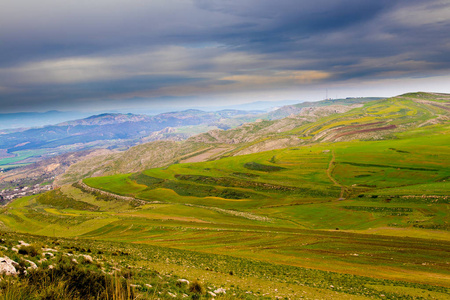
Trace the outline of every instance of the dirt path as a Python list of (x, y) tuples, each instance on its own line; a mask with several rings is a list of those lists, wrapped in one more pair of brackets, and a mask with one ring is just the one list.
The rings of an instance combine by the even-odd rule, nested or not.
[(341, 192), (339, 198), (340, 199), (345, 199), (344, 196), (344, 194), (347, 189), (346, 187), (340, 184), (337, 180), (332, 177), (332, 173), (334, 169), (335, 165), (335, 154), (334, 150), (331, 151), (332, 155), (332, 159), (331, 159), (327, 169), (327, 175), (330, 180), (334, 183), (334, 185), (338, 186), (341, 188)]

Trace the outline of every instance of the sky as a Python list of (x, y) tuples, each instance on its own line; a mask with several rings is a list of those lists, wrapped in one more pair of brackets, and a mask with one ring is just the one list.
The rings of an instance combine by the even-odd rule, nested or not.
[(223, 106), (247, 102), (288, 100), (311, 101), (333, 98), (368, 96), (386, 97), (414, 91), (450, 92), (450, 1), (422, 0), (185, 0), (1, 0), (0, 5), (0, 113), (30, 111), (63, 110), (95, 111), (117, 109), (177, 108), (197, 106)]

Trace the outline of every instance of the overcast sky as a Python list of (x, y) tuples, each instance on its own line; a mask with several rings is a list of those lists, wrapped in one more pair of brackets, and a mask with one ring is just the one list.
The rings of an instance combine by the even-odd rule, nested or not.
[(0, 112), (60, 110), (86, 110), (119, 109), (142, 107), (178, 107), (233, 104), (263, 100), (322, 100), (328, 90), (328, 97), (370, 96), (392, 96), (410, 91), (450, 92), (450, 1), (420, 0), (178, 0), (2, 0), (0, 4)]

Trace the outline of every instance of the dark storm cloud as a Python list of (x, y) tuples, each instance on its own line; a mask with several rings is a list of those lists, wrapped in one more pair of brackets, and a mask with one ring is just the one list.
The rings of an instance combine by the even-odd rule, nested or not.
[(284, 89), (297, 86), (313, 86), (324, 82), (369, 79), (448, 75), (450, 68), (450, 37), (450, 5), (449, 1), (390, 0), (342, 0), (290, 1), (252, 0), (229, 1), (215, 0), (180, 1), (146, 1), (102, 0), (90, 1), (20, 0), (3, 3), (0, 12), (0, 102), (4, 110), (30, 109), (46, 102), (49, 107), (63, 101), (102, 100), (136, 97), (194, 96), (206, 94), (214, 95), (262, 89)]

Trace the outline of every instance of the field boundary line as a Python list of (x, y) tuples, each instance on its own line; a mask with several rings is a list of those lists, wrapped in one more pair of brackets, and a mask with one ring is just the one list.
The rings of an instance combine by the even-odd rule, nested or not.
[(140, 203), (142, 205), (152, 203), (147, 201), (139, 199), (133, 197), (123, 196), (109, 192), (99, 189), (91, 187), (86, 184), (81, 180), (79, 180), (78, 183), (83, 189), (85, 189), (90, 192), (97, 192), (103, 195), (107, 196), (112, 197), (118, 200), (122, 200), (130, 202), (136, 201)]
[(346, 192), (346, 187), (341, 184), (334, 178), (333, 179), (332, 172), (334, 171), (335, 165), (335, 151), (333, 150), (331, 151), (332, 157), (329, 163), (328, 167), (326, 171), (328, 177), (334, 184), (335, 185), (340, 187), (341, 189), (340, 195), (339, 198), (341, 200), (345, 199), (344, 196), (345, 190)]

